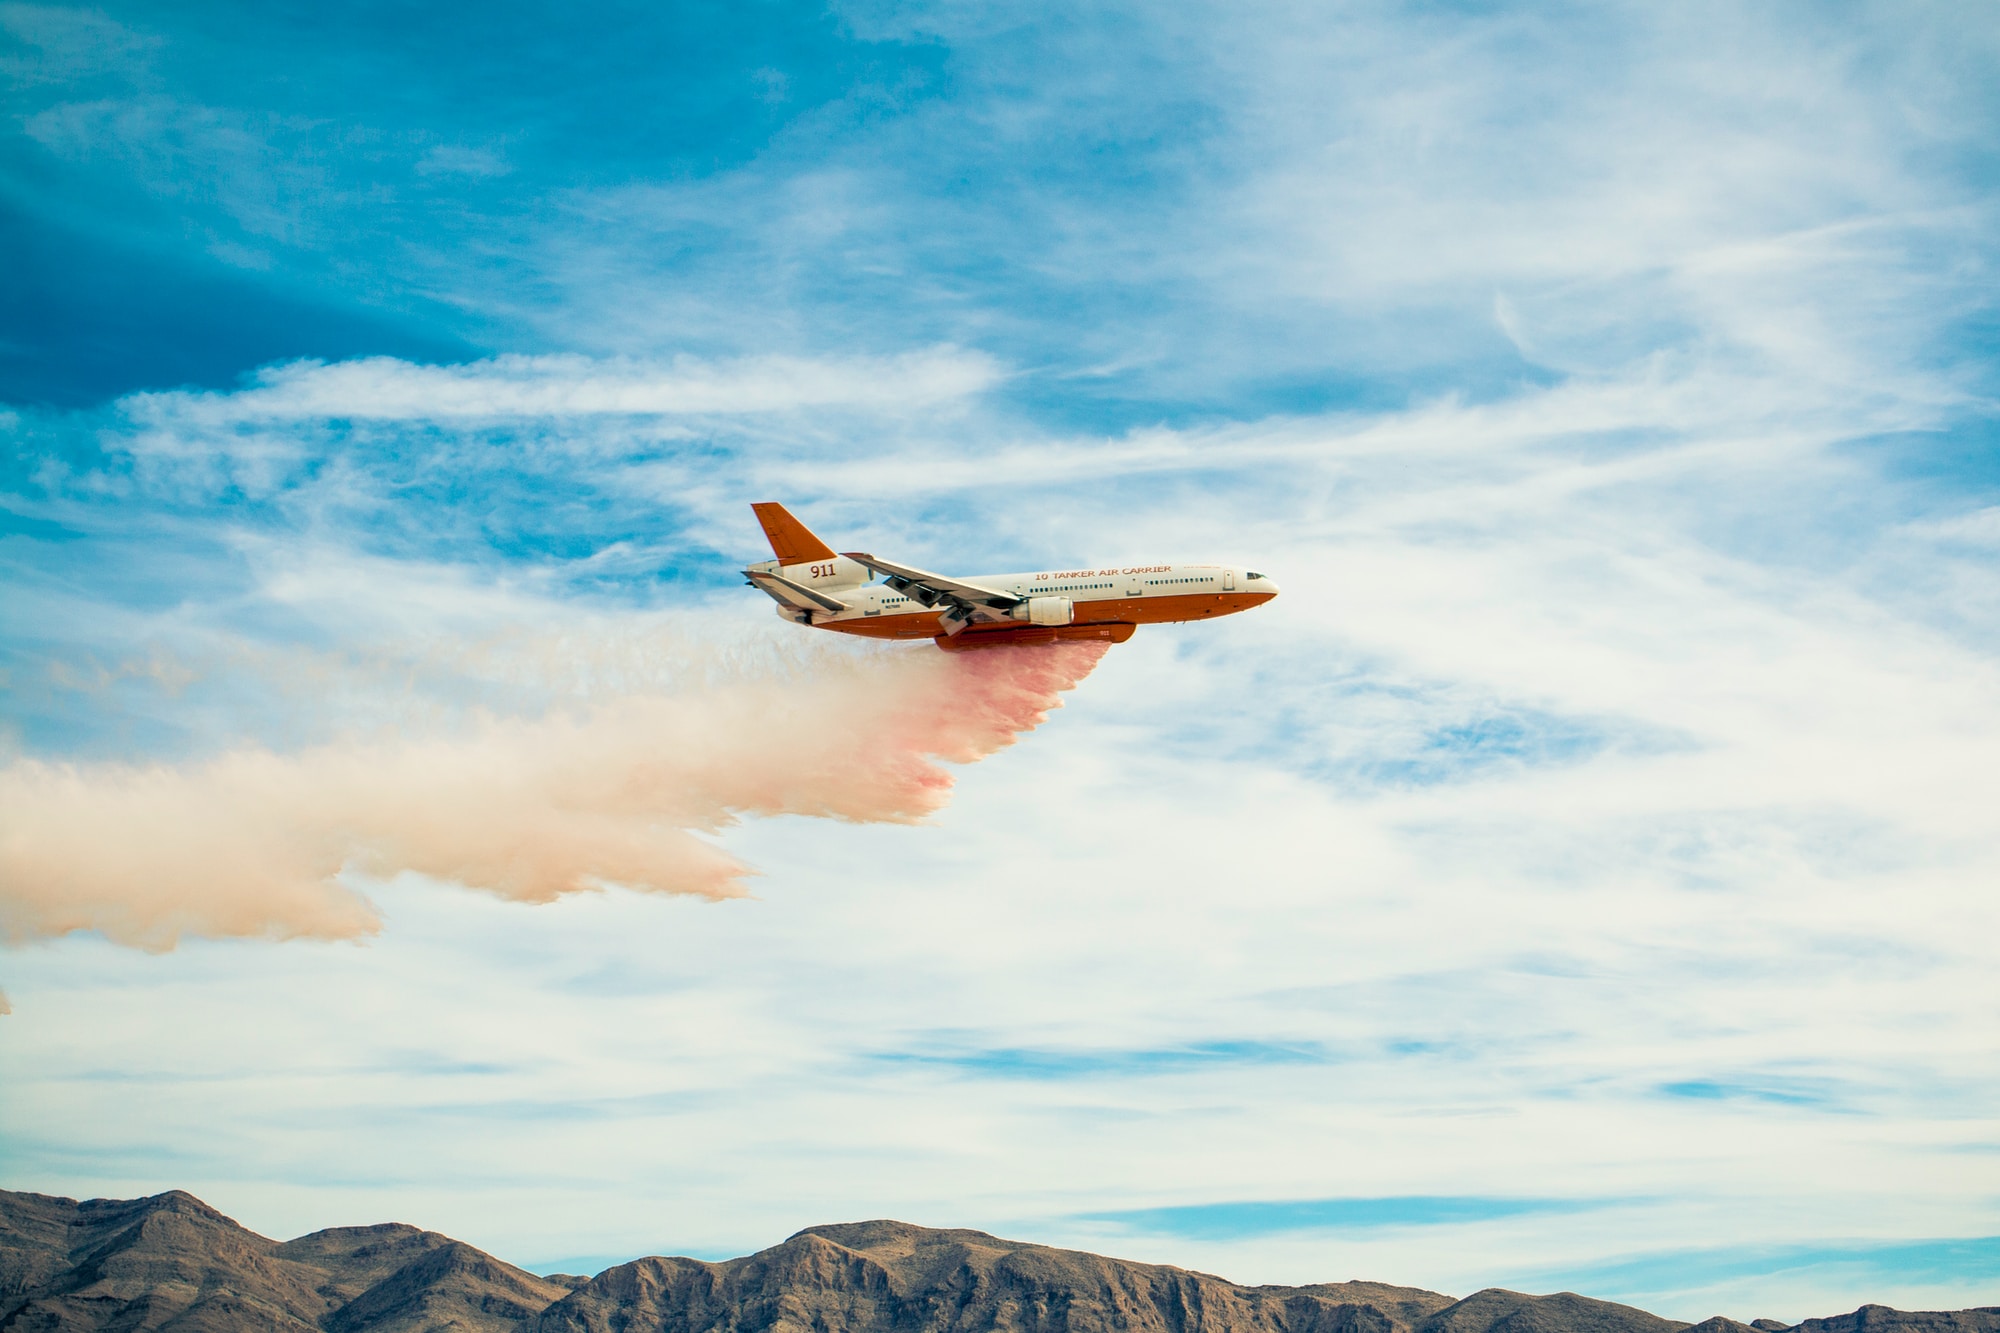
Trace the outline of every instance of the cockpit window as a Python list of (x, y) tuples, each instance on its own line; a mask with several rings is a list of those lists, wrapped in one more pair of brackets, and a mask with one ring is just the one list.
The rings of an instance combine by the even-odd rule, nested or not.
[(1266, 576), (1261, 573), (1246, 571), (1246, 578), (1252, 580), (1262, 579)]

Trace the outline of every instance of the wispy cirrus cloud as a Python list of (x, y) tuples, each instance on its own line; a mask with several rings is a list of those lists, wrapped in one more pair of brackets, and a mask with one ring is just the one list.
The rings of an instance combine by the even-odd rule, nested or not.
[(511, 356), (467, 364), (419, 365), (384, 357), (334, 363), (295, 363), (260, 370), (248, 387), (224, 392), (139, 393), (120, 401), (124, 414), (147, 426), (223, 427), (243, 423), (327, 418), (368, 421), (450, 422), (470, 419), (742, 415), (819, 408), (893, 409), (972, 397), (994, 386), (1001, 368), (987, 355), (958, 348), (939, 348), (882, 357), (829, 358), (763, 357), (716, 362), (683, 356), (661, 364), (567, 356)]

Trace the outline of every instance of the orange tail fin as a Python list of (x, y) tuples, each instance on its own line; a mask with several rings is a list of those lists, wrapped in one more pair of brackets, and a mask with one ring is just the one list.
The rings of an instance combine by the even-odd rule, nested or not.
[(764, 530), (777, 558), (783, 566), (818, 561), (831, 561), (837, 558), (837, 554), (778, 502), (754, 503), (752, 508)]

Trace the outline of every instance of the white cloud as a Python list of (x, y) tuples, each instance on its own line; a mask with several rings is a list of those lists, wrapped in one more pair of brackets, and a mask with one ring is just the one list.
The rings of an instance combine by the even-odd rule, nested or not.
[[(139, 978), (186, 1030), (144, 1025), (106, 1047), (103, 976), (133, 976), (80, 943), (10, 960), (8, 1040), (26, 1043), (17, 1126), (81, 1123), (101, 1067), (139, 1070), (154, 1131), (99, 1112), (81, 1139), (30, 1143), (32, 1162), (87, 1149), (103, 1191), (190, 1185), (271, 1231), (406, 1215), (515, 1257), (756, 1246), (816, 1219), (882, 1213), (1030, 1235), (1270, 1281), (1372, 1276), (1460, 1290), (1652, 1249), (1727, 1242), (1992, 1233), (1989, 1102), (2000, 1080), (1985, 1033), (1996, 995), (1984, 944), (2000, 926), (1990, 758), (2000, 724), (2000, 669), (1982, 643), (1935, 623), (1937, 591), (1877, 590), (1874, 561), (1977, 546), (1989, 524), (1886, 506), (1863, 523), (1815, 504), (1871, 485), (1852, 440), (1937, 423), (1939, 405), (1672, 360), (1488, 404), (1027, 442), (968, 460), (954, 446), (853, 440), (853, 463), (813, 469), (832, 538), (850, 513), (924, 563), (959, 569), (981, 531), (1008, 548), (1255, 556), (1287, 589), (1272, 609), (1215, 625), (1141, 631), (1030, 742), (967, 774), (936, 829), (873, 830), (778, 820), (725, 839), (763, 874), (755, 901), (697, 911), (613, 895), (526, 912), (411, 883), (374, 889), (389, 926), (368, 952), (303, 947), (279, 962), (204, 946)], [(1416, 1193), (1600, 1198), (1605, 1208), (1448, 1229), (1213, 1242), (1119, 1233), (1071, 1214), (1236, 1199)], [(455, 590), (446, 566), (398, 594), (399, 566), (278, 545), (260, 554), (260, 595), (328, 627), (359, 616), (399, 634), (574, 615), (531, 588)], [(1325, 1063), (1240, 1063), (1142, 1076), (1007, 1078), (879, 1058), (900, 1053), (1163, 1051), (1240, 1040), (1322, 1049)], [(693, 521), (714, 524), (812, 450), (777, 438), (697, 502)], [(1729, 1313), (1805, 1316), (1882, 1294), (1861, 1276), (1837, 1290), (1748, 1282)], [(330, 993), (370, 997), (301, 1064), (259, 1044), (315, 1025)], [(479, 655), (425, 667), (507, 698), (507, 637), (496, 664)], [(150, 1132), (183, 1146), (171, 1182), (127, 1146)], [(1524, 730), (1521, 744), (1480, 755), (1464, 737), (1488, 719)], [(1774, 530), (1789, 553), (1837, 540), (1841, 561), (1771, 557)], [(1607, 741), (1537, 749), (1535, 729)], [(286, 1024), (225, 1018), (277, 1004)]]
[(0, 68), (17, 89), (59, 84), (78, 77), (139, 67), (159, 44), (158, 39), (135, 32), (99, 12), (74, 7), (11, 2), (0, 5), (0, 28), (20, 42), (36, 49), (35, 57), (10, 56), (0, 59)]
[(248, 388), (224, 392), (139, 393), (120, 401), (130, 417), (149, 425), (216, 427), (263, 421), (313, 419), (448, 421), (470, 418), (746, 414), (838, 407), (892, 408), (972, 397), (991, 387), (999, 377), (999, 367), (983, 354), (947, 347), (878, 358), (751, 357), (718, 362), (680, 356), (662, 363), (594, 360), (578, 356), (505, 356), (474, 363), (426, 367), (382, 356), (338, 363), (300, 362), (262, 370)]

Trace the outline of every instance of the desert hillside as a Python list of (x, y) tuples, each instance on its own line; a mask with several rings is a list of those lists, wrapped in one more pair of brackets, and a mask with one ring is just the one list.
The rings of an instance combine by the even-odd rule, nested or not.
[[(283, 1243), (257, 1235), (183, 1191), (130, 1201), (82, 1201), (0, 1191), (0, 1331), (172, 1330), (176, 1333), (601, 1333), (1123, 1333), (1672, 1333), (1690, 1326), (1632, 1308), (1567, 1293), (1537, 1296), (1490, 1289), (1462, 1299), (1413, 1288), (1358, 1282), (1291, 1287), (1247, 1287), (1201, 1273), (1004, 1240), (971, 1230), (934, 1230), (886, 1220), (811, 1227), (766, 1251), (721, 1263), (650, 1256), (588, 1276), (540, 1277), (437, 1233), (402, 1224), (325, 1230)], [(1797, 1333), (2000, 1333), (2000, 1308), (1914, 1314), (1869, 1305), (1851, 1314), (1805, 1321)], [(1696, 1333), (1749, 1333), (1745, 1326), (1717, 1317)]]

